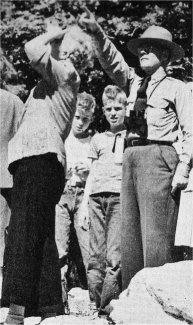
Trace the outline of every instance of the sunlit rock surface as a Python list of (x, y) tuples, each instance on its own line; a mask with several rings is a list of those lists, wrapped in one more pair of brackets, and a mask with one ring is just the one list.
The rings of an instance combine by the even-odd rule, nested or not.
[(118, 324), (169, 324), (193, 324), (193, 261), (184, 261), (182, 262), (167, 264), (161, 267), (153, 268), (147, 268), (140, 271), (136, 275), (132, 280), (127, 290), (121, 293), (119, 300), (114, 300), (110, 303), (113, 308), (110, 317)]

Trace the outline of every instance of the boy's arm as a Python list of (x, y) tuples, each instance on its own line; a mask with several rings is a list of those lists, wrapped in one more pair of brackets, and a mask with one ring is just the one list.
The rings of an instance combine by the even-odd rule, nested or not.
[(86, 7), (84, 8), (85, 12), (82, 15), (79, 21), (80, 25), (86, 28), (88, 32), (92, 34), (93, 40), (95, 47), (96, 54), (103, 68), (112, 80), (120, 87), (128, 93), (128, 85), (131, 79), (133, 79), (135, 74), (134, 69), (128, 66), (124, 59), (122, 55), (116, 48), (114, 45), (108, 38), (100, 26), (96, 21), (94, 16)]
[(88, 208), (89, 200), (89, 196), (91, 192), (92, 176), (92, 170), (93, 162), (95, 161), (94, 159), (90, 159), (90, 171), (88, 176), (87, 179), (85, 187), (84, 194), (81, 205), (78, 212), (78, 226), (85, 230), (88, 230), (89, 226), (89, 213)]
[(86, 185), (85, 184), (84, 194), (82, 202), (83, 205), (87, 205), (89, 200), (89, 197), (91, 190), (92, 174), (90, 169), (90, 172), (87, 178)]
[(94, 164), (98, 159), (98, 153), (99, 155), (97, 143), (98, 143), (98, 136), (96, 133), (92, 138), (90, 144), (90, 146), (88, 154), (88, 163), (90, 167), (90, 171), (88, 176), (87, 179), (84, 192), (84, 196), (79, 210), (79, 226), (86, 230), (88, 230), (89, 224), (89, 215), (88, 208), (89, 198), (91, 191), (91, 187), (93, 179), (94, 165)]

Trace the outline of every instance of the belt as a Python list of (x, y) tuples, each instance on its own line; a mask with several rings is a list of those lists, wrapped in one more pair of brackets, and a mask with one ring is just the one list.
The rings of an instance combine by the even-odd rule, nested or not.
[(74, 187), (85, 188), (85, 182), (76, 182), (76, 184), (75, 185), (71, 185), (71, 187)]
[(70, 180), (67, 180), (66, 185), (68, 187), (74, 188), (78, 187), (81, 188), (85, 188), (86, 181), (85, 183), (85, 181), (81, 182), (76, 182), (72, 184), (69, 182), (68, 181)]
[(166, 141), (161, 141), (145, 139), (130, 139), (132, 140), (127, 139), (126, 142), (126, 143), (125, 147), (142, 146), (155, 144), (162, 145), (172, 146), (172, 142)]

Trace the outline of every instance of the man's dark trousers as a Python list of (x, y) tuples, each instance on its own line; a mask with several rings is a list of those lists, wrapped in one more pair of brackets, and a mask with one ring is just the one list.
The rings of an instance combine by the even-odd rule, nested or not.
[(178, 156), (173, 146), (153, 144), (144, 146), (129, 147), (125, 150), (123, 162), (122, 192), (121, 195), (122, 211), (121, 252), (122, 258), (121, 262), (122, 266), (122, 282), (123, 290), (127, 288), (130, 281), (135, 274), (144, 267), (153, 267), (160, 266), (166, 263), (174, 261), (174, 239), (177, 219), (179, 200), (179, 195), (171, 196), (171, 185), (173, 177), (178, 161)]
[(2, 307), (9, 307), (10, 302), (25, 307), (25, 316), (36, 316), (42, 313), (63, 313), (62, 292), (60, 274), (60, 269), (58, 253), (55, 241), (55, 207), (59, 200), (63, 190), (64, 184), (64, 167), (58, 162), (56, 154), (52, 153), (47, 154), (25, 158), (18, 162), (14, 163), (14, 177), (11, 206), (12, 208), (7, 240), (5, 245), (3, 280), (2, 287), (2, 297), (1, 301)]

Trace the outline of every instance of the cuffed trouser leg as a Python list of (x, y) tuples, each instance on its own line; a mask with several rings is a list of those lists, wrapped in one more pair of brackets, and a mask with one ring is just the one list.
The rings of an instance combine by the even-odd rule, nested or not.
[(174, 261), (174, 239), (178, 210), (179, 198), (171, 196), (171, 185), (173, 177), (178, 161), (178, 157), (174, 148), (170, 146), (160, 145), (150, 145), (137, 147), (127, 148), (124, 155), (122, 185), (122, 241), (121, 245), (122, 257), (122, 279), (123, 289), (126, 289), (132, 277), (140, 270), (144, 267), (151, 267), (160, 266), (166, 263)]
[(19, 164), (14, 175), (14, 181), (12, 197), (12, 210), (6, 247), (5, 252), (5, 268), (2, 291), (2, 306), (7, 306), (11, 303), (23, 306), (30, 310), (37, 310), (38, 304), (41, 310), (49, 306), (49, 310), (59, 310), (62, 305), (62, 298), (59, 261), (55, 240), (55, 206), (59, 199), (64, 185), (64, 175), (63, 168), (59, 163), (55, 155), (49, 155), (49, 154), (22, 160)]

